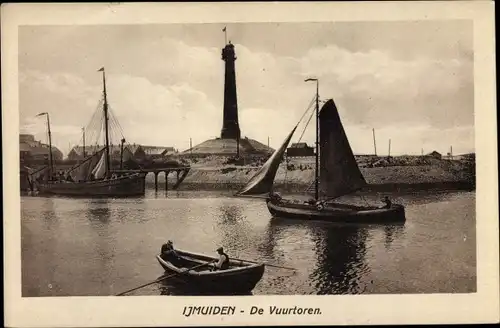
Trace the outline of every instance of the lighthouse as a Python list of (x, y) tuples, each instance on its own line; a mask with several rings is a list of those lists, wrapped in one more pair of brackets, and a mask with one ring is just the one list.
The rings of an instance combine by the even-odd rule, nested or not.
[(224, 99), (223, 114), (223, 124), (221, 132), (221, 139), (239, 139), (241, 135), (238, 120), (238, 109), (237, 98), (236, 83), (235, 64), (236, 58), (234, 46), (230, 41), (222, 50), (222, 59), (225, 63)]
[[(218, 138), (206, 140), (192, 147), (192, 140), (190, 139), (190, 147), (181, 153), (181, 156), (197, 157), (204, 158), (208, 155), (215, 156), (231, 157), (236, 155), (236, 157), (251, 155), (256, 155), (269, 156), (275, 150), (254, 139), (246, 137), (242, 138), (239, 125), (235, 67), (236, 56), (235, 51), (235, 46), (230, 42), (226, 41), (222, 53), (221, 58), (224, 62), (224, 90), (223, 119), (222, 128)], [(227, 32), (224, 27), (223, 32)]]

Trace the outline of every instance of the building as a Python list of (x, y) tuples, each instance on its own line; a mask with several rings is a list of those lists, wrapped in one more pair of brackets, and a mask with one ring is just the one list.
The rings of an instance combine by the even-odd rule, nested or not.
[(468, 154), (464, 154), (453, 156), (453, 159), (456, 160), (462, 161), (475, 162), (475, 153), (466, 153)]
[(237, 156), (255, 155), (260, 156), (267, 156), (273, 152), (273, 149), (253, 139), (246, 137), (242, 138), (238, 120), (238, 109), (235, 66), (236, 56), (234, 46), (230, 41), (222, 50), (222, 59), (225, 63), (224, 97), (223, 114), (223, 124), (219, 138), (210, 139), (188, 149), (179, 154), (181, 156), (191, 157), (224, 156), (232, 157)]
[(134, 152), (134, 158), (139, 160), (144, 159), (155, 159), (162, 158), (169, 155), (176, 154), (178, 151), (173, 147), (169, 147), (149, 146), (139, 145)]
[[(132, 144), (132, 145), (123, 145), (123, 162), (133, 159), (134, 160), (138, 160), (162, 158), (168, 154), (168, 155), (178, 152), (174, 147), (145, 146), (143, 145)], [(84, 151), (83, 146), (76, 146), (69, 152), (68, 157), (69, 160), (81, 160), (105, 147), (101, 145), (95, 146), (85, 146), (85, 157), (82, 151)], [(120, 145), (110, 145), (110, 156), (112, 161), (120, 161), (121, 147)]]
[[(89, 156), (104, 148), (104, 145), (95, 145), (91, 146), (86, 146), (85, 150), (83, 146), (76, 146), (72, 148), (68, 154), (68, 159), (75, 161), (83, 160), (84, 158)], [(110, 157), (111, 161), (121, 161), (121, 145), (110, 145)], [(133, 153), (128, 145), (123, 145), (123, 161), (126, 161), (134, 157)]]
[(20, 162), (23, 163), (28, 161), (31, 160), (31, 155), (30, 157), (31, 151), (30, 153), (31, 147), (25, 143), (20, 143)]
[[(21, 162), (34, 161), (48, 161), (50, 157), (49, 145), (48, 145), (36, 140), (35, 139), (34, 135), (28, 134), (19, 134), (20, 148), (20, 158)], [(63, 155), (61, 151), (56, 147), (52, 145), (52, 155), (53, 161), (59, 161), (63, 159)]]
[(438, 152), (436, 151), (434, 151), (426, 155), (426, 157), (432, 157), (436, 159), (442, 159), (442, 155)]
[(288, 148), (287, 149), (287, 156), (290, 157), (302, 157), (315, 156), (314, 148), (307, 145), (307, 143), (294, 143)]

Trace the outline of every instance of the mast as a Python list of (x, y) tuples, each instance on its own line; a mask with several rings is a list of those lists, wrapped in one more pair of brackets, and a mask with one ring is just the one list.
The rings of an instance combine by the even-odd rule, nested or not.
[(45, 115), (47, 118), (48, 141), (49, 145), (49, 172), (50, 176), (49, 179), (52, 179), (53, 177), (53, 166), (52, 147), (51, 137), (50, 122), (49, 113), (47, 112), (43, 112), (38, 114), (37, 113), (36, 117), (43, 116)]
[(123, 149), (125, 141), (125, 138), (123, 138), (121, 139), (120, 160), (120, 170), (123, 170)]
[(50, 122), (49, 113), (46, 113), (47, 119), (48, 132), (49, 150), (49, 167), (51, 178), (53, 175), (53, 161), (52, 148), (51, 135)]
[(305, 82), (312, 81), (316, 81), (316, 135), (316, 139), (315, 143), (316, 143), (315, 166), (315, 200), (319, 200), (319, 80), (317, 79), (309, 78), (305, 80)]
[(83, 134), (83, 158), (87, 157), (86, 156), (85, 141), (85, 129), (83, 126), (82, 130)]
[(106, 171), (105, 176), (107, 177), (109, 176), (110, 168), (110, 162), (109, 141), (109, 127), (108, 106), (106, 88), (105, 74), (104, 67), (102, 67), (99, 71), (103, 71), (103, 89), (104, 101), (103, 108), (105, 120), (104, 125), (105, 123), (105, 140), (106, 162), (105, 169)]
[(236, 145), (237, 150), (236, 157), (238, 160), (240, 156), (239, 147), (240, 149), (240, 138), (238, 134), (236, 140), (237, 142), (237, 147)]

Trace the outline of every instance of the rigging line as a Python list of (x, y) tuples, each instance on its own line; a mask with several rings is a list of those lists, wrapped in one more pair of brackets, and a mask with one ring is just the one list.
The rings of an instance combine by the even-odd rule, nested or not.
[(123, 130), (116, 115), (115, 116), (114, 110), (111, 109), (110, 111), (111, 115), (113, 118), (122, 137), (124, 138)]
[(113, 140), (115, 136), (114, 134), (115, 132), (115, 124), (114, 119), (109, 110), (109, 107), (108, 109), (108, 129), (110, 139), (112, 139)]
[[(307, 107), (306, 111), (305, 111), (300, 119), (297, 124), (297, 126), (298, 126), (307, 113), (310, 111), (315, 101), (316, 97), (316, 94), (312, 99)], [(283, 182), (284, 185), (286, 185), (288, 172), (288, 162), (285, 158), (285, 174)], [(311, 119), (312, 115), (312, 113), (304, 129), (304, 131), (307, 126), (307, 125)], [(301, 139), (303, 134), (305, 132), (303, 132), (301, 136)], [(314, 113), (314, 112), (315, 111), (311, 112)]]
[(89, 145), (93, 145), (97, 137), (98, 130), (97, 127), (98, 125), (97, 118), (94, 118), (92, 122), (91, 126), (88, 127), (89, 133), (88, 131), (88, 136), (87, 140), (89, 141), (88, 143)]
[(94, 137), (96, 138), (96, 142), (99, 142), (100, 134), (102, 133), (103, 127), (104, 114), (102, 113), (98, 113), (100, 114), (96, 117), (95, 122), (94, 129), (95, 133)]
[(112, 122), (113, 126), (114, 124), (114, 129), (113, 131), (115, 134), (117, 140), (117, 144), (121, 145), (121, 139), (124, 139), (123, 132), (122, 134), (118, 125), (118, 123), (115, 117), (113, 117)]
[[(101, 128), (98, 131), (97, 137), (96, 140), (96, 146), (99, 145), (99, 140), (101, 136), (104, 118), (105, 117), (101, 117), (100, 124), (101, 124)], [(104, 143), (103, 144), (104, 146)]]
[(316, 99), (316, 95), (315, 95), (307, 107), (307, 108), (301, 117), (297, 124), (298, 125), (309, 111), (314, 103), (315, 99)]
[(98, 100), (96, 107), (94, 111), (94, 113), (92, 117), (92, 122), (96, 122), (94, 121), (103, 114), (102, 112), (103, 100), (102, 98)]
[(113, 110), (111, 105), (108, 105), (108, 117), (110, 121), (114, 121), (115, 119), (114, 111)]
[(310, 116), (306, 124), (305, 125), (301, 135), (300, 136), (299, 140), (297, 141), (299, 142), (301, 141), (308, 126), (308, 125), (310, 122), (315, 113), (315, 111), (312, 111)]
[(86, 133), (88, 136), (88, 138), (85, 138), (89, 140), (89, 144), (93, 144), (92, 143), (96, 135), (96, 130), (98, 130), (97, 127), (98, 129), (100, 115), (96, 115), (98, 114), (98, 111), (96, 111), (92, 117), (91, 121), (89, 123), (86, 128)]
[(123, 139), (124, 137), (122, 131), (119, 131), (122, 129), (119, 127), (119, 123), (117, 121), (115, 116), (113, 115), (111, 115), (111, 123), (113, 126), (113, 132), (115, 132), (117, 137), (120, 139), (120, 134)]
[(100, 113), (100, 109), (101, 103), (102, 101), (100, 100), (97, 105), (92, 116), (86, 127), (86, 129), (90, 129), (89, 130), (95, 125), (95, 122)]
[(95, 110), (94, 108), (93, 116), (92, 114), (91, 119), (89, 123), (95, 122), (93, 121), (99, 116), (101, 111), (100, 108), (102, 104), (102, 102), (100, 99), (97, 104)]
[(283, 182), (286, 187), (287, 178), (288, 168), (288, 164), (286, 159), (285, 162), (285, 174)]

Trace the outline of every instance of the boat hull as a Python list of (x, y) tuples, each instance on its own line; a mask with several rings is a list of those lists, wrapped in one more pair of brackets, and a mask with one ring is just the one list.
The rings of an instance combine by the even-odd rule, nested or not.
[(208, 262), (217, 260), (216, 258), (200, 254), (179, 250), (175, 250), (181, 257), (182, 268), (177, 262), (175, 265), (171, 262), (163, 259), (160, 255), (157, 255), (157, 260), (162, 267), (168, 274), (179, 273), (177, 278), (187, 283), (192, 287), (204, 291), (219, 294), (248, 294), (253, 290), (264, 274), (265, 268), (265, 264), (246, 264), (240, 261), (230, 260), (230, 268), (226, 270), (209, 271), (208, 265), (199, 269), (182, 273), (182, 270), (188, 268)]
[(119, 177), (115, 179), (78, 182), (54, 182), (37, 184), (37, 187), (39, 194), (48, 195), (54, 195), (78, 197), (124, 197), (143, 196), (145, 193), (145, 174), (140, 173)]
[(315, 205), (278, 202), (267, 199), (267, 206), (270, 213), (275, 217), (305, 220), (313, 220), (348, 223), (380, 223), (403, 222), (406, 220), (404, 207), (398, 204), (394, 204), (389, 208), (363, 207), (350, 205), (336, 204), (327, 204), (322, 210), (318, 210)]

